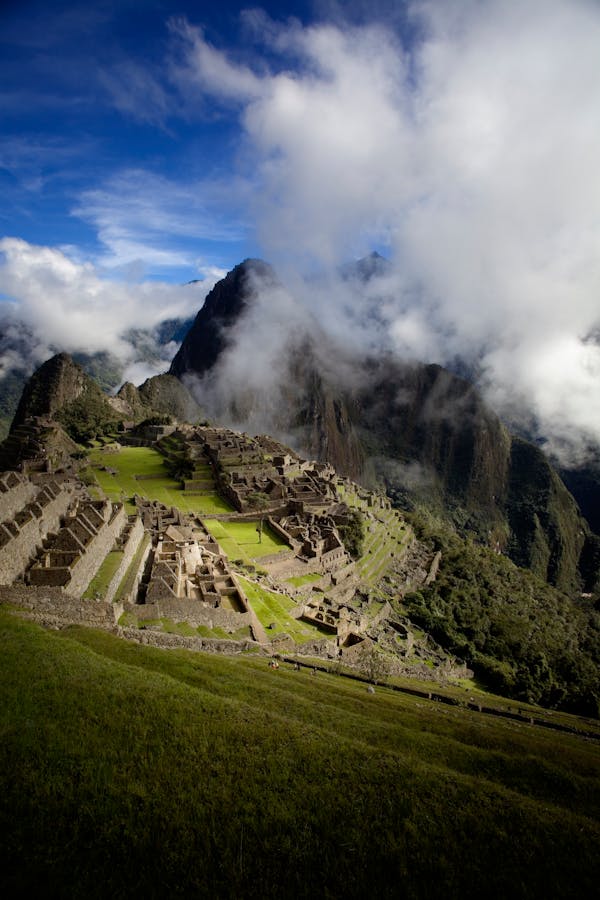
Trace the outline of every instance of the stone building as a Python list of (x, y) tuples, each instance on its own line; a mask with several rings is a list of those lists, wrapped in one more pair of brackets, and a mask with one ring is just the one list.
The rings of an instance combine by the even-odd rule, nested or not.
[(28, 567), (42, 549), (45, 541), (49, 535), (60, 528), (61, 520), (73, 502), (76, 489), (75, 485), (68, 482), (60, 484), (50, 481), (41, 486), (36, 485), (28, 479), (9, 472), (2, 475), (2, 483), (5, 488), (1, 495), (3, 516), (8, 510), (9, 514), (0, 525), (0, 584), (10, 584), (24, 575)]
[(38, 561), (29, 570), (27, 577), (31, 585), (61, 586), (74, 595), (82, 593), (91, 581), (127, 523), (127, 518), (123, 505), (112, 503), (108, 500), (96, 501), (87, 500), (79, 503), (73, 511), (65, 517), (58, 533), (38, 557)]

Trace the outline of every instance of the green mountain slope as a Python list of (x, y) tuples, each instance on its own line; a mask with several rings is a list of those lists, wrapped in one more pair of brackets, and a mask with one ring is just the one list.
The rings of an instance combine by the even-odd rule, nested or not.
[(553, 897), (593, 895), (600, 875), (600, 764), (596, 746), (585, 740), (377, 689), (373, 696), (360, 683), (283, 666), (275, 673), (263, 659), (225, 659), (179, 651), (152, 650), (92, 631), (47, 632), (2, 613), (0, 617), (3, 652), (0, 662), (2, 788), (0, 810), (4, 847), (0, 884), (6, 897), (38, 895), (69, 897), (193, 896), (198, 897), (388, 897), (403, 898), (541, 896), (551, 884)]

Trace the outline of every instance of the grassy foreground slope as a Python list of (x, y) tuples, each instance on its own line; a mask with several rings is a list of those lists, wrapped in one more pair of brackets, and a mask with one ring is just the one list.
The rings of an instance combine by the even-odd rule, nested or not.
[(594, 894), (600, 872), (600, 756), (596, 743), (493, 719), (381, 690), (370, 696), (362, 684), (284, 667), (273, 673), (264, 659), (226, 658), (136, 646), (103, 633), (77, 628), (50, 633), (1, 611), (0, 703), (3, 860), (0, 883), (4, 896), (117, 897), (271, 897), (532, 897), (550, 885), (553, 897)]

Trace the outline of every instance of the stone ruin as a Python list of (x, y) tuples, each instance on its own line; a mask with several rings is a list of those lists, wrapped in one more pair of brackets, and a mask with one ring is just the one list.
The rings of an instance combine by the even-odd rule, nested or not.
[[(128, 517), (121, 504), (91, 500), (77, 479), (40, 471), (33, 477), (17, 472), (0, 473), (0, 583), (31, 585), (31, 591), (59, 591), (68, 603), (85, 591), (110, 550), (119, 550), (123, 558), (102, 598), (110, 604), (134, 559), (137, 570), (124, 581), (113, 609), (115, 621), (122, 611), (134, 613), (141, 627), (163, 627), (155, 623), (167, 620), (210, 629), (221, 628), (232, 634), (247, 628), (258, 642), (269, 640), (218, 542), (207, 532), (199, 518), (184, 515), (180, 510), (135, 496), (136, 514)], [(293, 615), (317, 626), (327, 635), (327, 651), (350, 656), (366, 643), (373, 640), (398, 652), (411, 650), (411, 635), (401, 621), (395, 621), (388, 604), (376, 617), (365, 618), (356, 566), (347, 553), (338, 527), (349, 523), (352, 513), (341, 499), (346, 488), (359, 495), (370, 518), (380, 508), (389, 508), (389, 500), (363, 490), (336, 474), (331, 466), (305, 461), (268, 436), (253, 438), (223, 429), (191, 426), (151, 436), (166, 439), (176, 461), (191, 463), (194, 474), (183, 484), (187, 493), (213, 491), (215, 486), (246, 519), (261, 518), (285, 541), (290, 550), (259, 560), (270, 581), (298, 601)], [(291, 587), (287, 579), (308, 574), (315, 577)], [(437, 558), (431, 568), (433, 578), (439, 562)]]
[(184, 599), (213, 608), (222, 607), (237, 612), (248, 612), (248, 605), (246, 597), (229, 568), (227, 558), (222, 552), (217, 541), (204, 527), (198, 517), (186, 516), (176, 510), (167, 508), (158, 503), (138, 502), (146, 528), (154, 533), (154, 543), (151, 565), (145, 591), (144, 602), (148, 604), (167, 599)]
[(55, 536), (47, 541), (35, 564), (30, 568), (26, 576), (29, 583), (36, 586), (60, 586), (77, 595), (85, 590), (126, 525), (127, 519), (123, 505), (105, 501), (79, 500), (63, 518), (61, 528)]
[(143, 528), (137, 516), (126, 516), (123, 506), (106, 500), (92, 501), (82, 483), (72, 478), (58, 480), (39, 474), (32, 476), (10, 471), (0, 474), (0, 569), (0, 585), (11, 585), (19, 582), (37, 589), (48, 588), (73, 597), (79, 597), (86, 589), (111, 550), (118, 549), (122, 554), (122, 561), (108, 586), (105, 599), (111, 601), (118, 585), (134, 555), (143, 536)]
[(25, 475), (13, 472), (4, 472), (0, 478), (0, 584), (10, 584), (24, 576), (31, 563), (42, 549), (48, 536), (60, 528), (61, 521), (73, 502), (77, 489), (74, 484), (49, 481), (42, 485), (37, 484)]
[[(329, 466), (306, 462), (276, 441), (265, 436), (254, 438), (222, 428), (197, 427), (193, 431), (178, 432), (186, 446), (188, 458), (193, 463), (209, 463), (220, 494), (240, 513), (252, 512), (258, 508), (273, 512), (295, 502), (298, 508), (326, 508), (336, 499), (330, 481), (334, 470)], [(206, 476), (199, 467), (184, 484), (185, 489), (191, 491), (205, 489), (207, 485)]]

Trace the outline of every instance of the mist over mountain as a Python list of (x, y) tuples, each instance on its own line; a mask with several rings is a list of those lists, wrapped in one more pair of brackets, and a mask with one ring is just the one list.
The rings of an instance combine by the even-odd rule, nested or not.
[[(424, 503), (445, 513), (463, 532), (472, 532), (569, 592), (596, 579), (586, 562), (596, 541), (573, 499), (540, 449), (512, 436), (471, 383), (438, 365), (401, 359), (383, 344), (378, 355), (361, 350), (361, 342), (345, 342), (343, 328), (336, 334), (329, 321), (328, 309), (314, 301), (323, 299), (323, 287), (312, 281), (314, 292), (309, 303), (298, 301), (269, 266), (258, 260), (245, 260), (212, 290), (172, 362), (170, 373), (182, 379), (203, 409), (214, 420), (242, 431), (272, 433), (304, 453), (323, 459), (365, 484), (380, 484), (403, 506)], [(371, 257), (344, 272), (343, 282), (369, 289), (380, 275), (371, 269), (388, 268)], [(377, 296), (372, 292), (371, 335), (379, 329)]]
[[(72, 357), (82, 368), (105, 392), (112, 393), (122, 384), (126, 378), (138, 382), (164, 371), (192, 323), (193, 319), (167, 319), (151, 329), (131, 328), (123, 335), (129, 351), (126, 359), (109, 349), (91, 353), (80, 350), (71, 352)], [(40, 340), (39, 336), (22, 322), (6, 316), (0, 323), (0, 439), (6, 436), (28, 378), (36, 368), (54, 353), (64, 351), (64, 345), (49, 346)]]
[[(470, 531), (567, 590), (594, 583), (594, 539), (573, 500), (539, 448), (517, 443), (477, 388), (485, 375), (484, 356), (469, 358), (454, 354), (450, 369), (431, 361), (436, 355), (425, 338), (421, 357), (402, 352), (398, 328), (398, 269), (376, 252), (339, 269), (318, 271), (303, 279), (294, 271), (279, 273), (262, 260), (246, 260), (213, 286), (192, 324), (181, 318), (162, 319), (151, 329), (132, 327), (119, 333), (128, 348), (128, 365), (109, 350), (74, 352), (74, 357), (104, 390), (112, 391), (130, 373), (129, 383), (142, 382), (172, 359), (170, 373), (187, 385), (199, 407), (177, 398), (177, 417), (206, 415), (218, 423), (253, 433), (271, 433), (306, 455), (331, 461), (338, 469), (368, 485), (381, 485), (402, 506), (424, 503), (440, 511), (464, 532)], [(561, 450), (555, 461), (596, 528), (600, 527), (593, 510), (597, 484), (594, 443), (575, 431), (572, 440), (561, 442), (556, 435), (540, 439), (542, 424), (533, 411), (520, 422), (518, 405), (509, 420), (513, 432), (536, 435), (545, 448)], [(0, 340), (6, 362), (4, 372), (6, 426), (35, 355), (44, 351), (38, 333), (7, 315)], [(152, 402), (122, 395), (122, 415), (131, 418)], [(167, 383), (159, 392), (164, 412), (169, 412)], [(416, 319), (412, 326), (411, 347), (419, 345)], [(99, 346), (110, 346), (111, 335), (94, 338)], [(530, 473), (536, 488), (531, 490), (523, 471)]]

